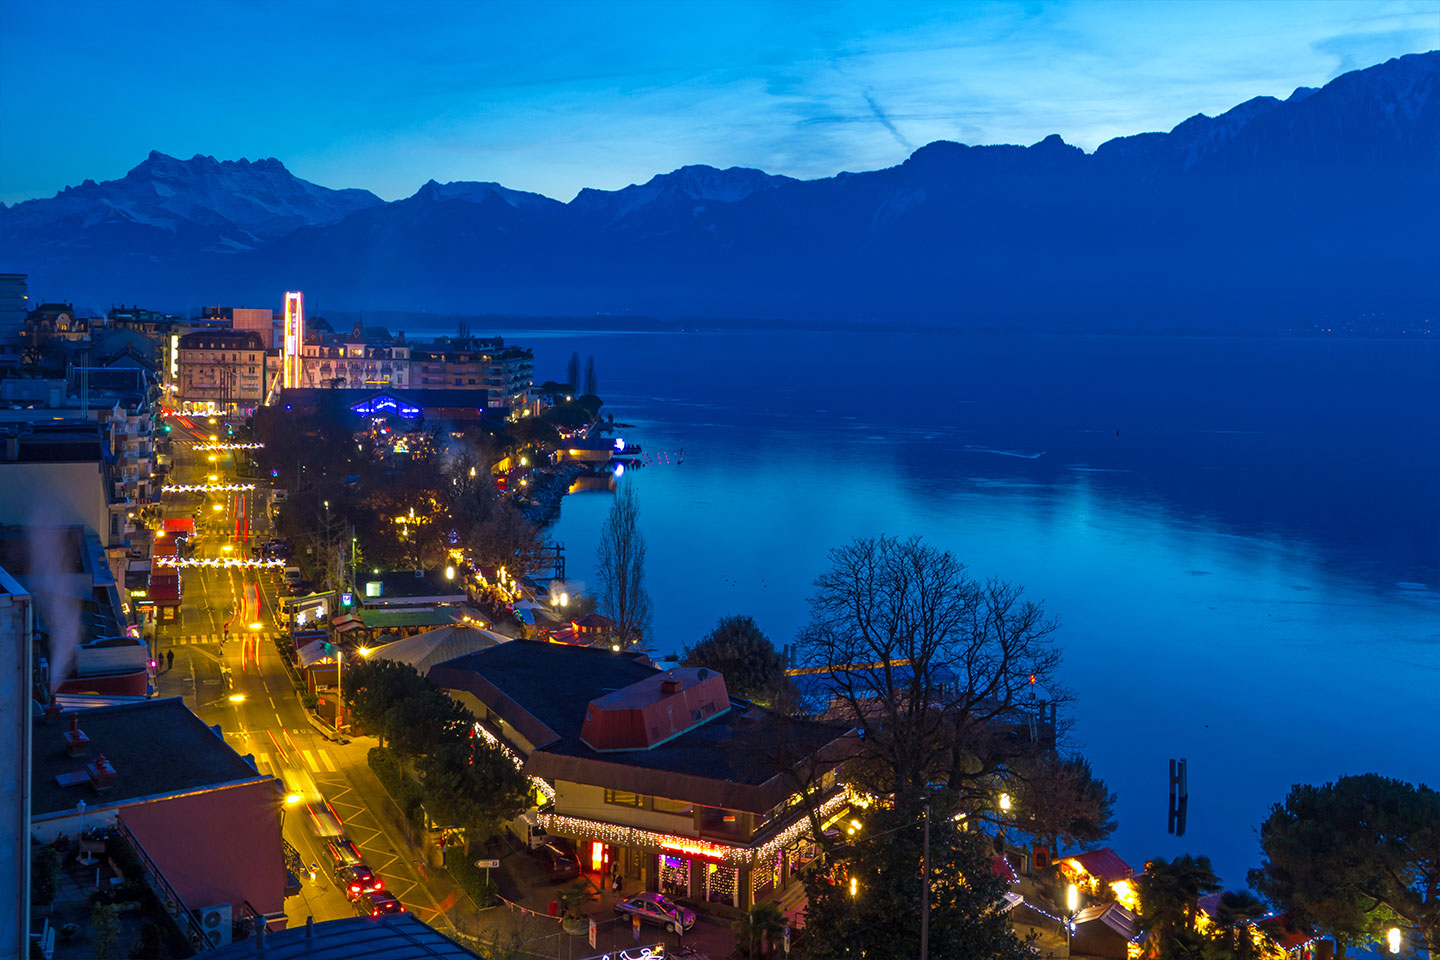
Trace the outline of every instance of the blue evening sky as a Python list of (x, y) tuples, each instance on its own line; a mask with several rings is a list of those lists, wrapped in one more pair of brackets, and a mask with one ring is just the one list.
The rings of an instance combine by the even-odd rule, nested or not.
[(67, 184), (119, 177), (154, 148), (184, 158), (200, 152), (222, 159), (278, 157), (296, 174), (326, 186), (363, 186), (388, 199), (409, 195), (426, 180), (490, 180), (568, 200), (582, 186), (616, 188), (687, 163), (749, 166), (805, 178), (892, 165), (929, 140), (1032, 143), (1053, 132), (1089, 150), (1111, 136), (1169, 128), (1195, 112), (1215, 114), (1260, 93), (1277, 96), (1404, 53), (1440, 48), (1440, 0), (1323, 0), (973, 3), (629, 2), (551, 0), (523, 3), (221, 0), (154, 2), (5, 0), (0, 42), (0, 201), (48, 196)]

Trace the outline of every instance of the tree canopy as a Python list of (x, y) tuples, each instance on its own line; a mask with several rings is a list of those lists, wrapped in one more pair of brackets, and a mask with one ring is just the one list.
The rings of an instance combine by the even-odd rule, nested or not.
[(1275, 806), (1259, 830), (1264, 862), (1249, 875), (1252, 884), (1281, 909), (1291, 912), (1297, 920), (1331, 935), (1343, 949), (1381, 942), (1390, 926), (1409, 928), (1416, 947), (1440, 947), (1440, 794), (1431, 788), (1373, 774), (1346, 777), (1319, 787), (1302, 784), (1292, 787), (1284, 802)]
[(685, 666), (710, 668), (723, 674), (728, 692), (744, 698), (770, 702), (788, 685), (785, 661), (768, 636), (761, 630), (752, 617), (745, 615), (732, 615), (720, 618), (715, 627), (695, 646), (685, 650), (682, 662)]
[(524, 807), (528, 794), (528, 782), (512, 761), (497, 749), (471, 738), (440, 743), (418, 762), (426, 811), (432, 819), (444, 825), (461, 827), (485, 837), (493, 836), (503, 824)]
[(1201, 940), (1196, 929), (1198, 901), (1201, 896), (1219, 891), (1221, 886), (1208, 857), (1184, 854), (1170, 862), (1158, 857), (1148, 863), (1145, 871), (1137, 880), (1141, 906), (1139, 918), (1141, 926), (1153, 939), (1157, 956), (1168, 957), (1189, 951), (1190, 947)]

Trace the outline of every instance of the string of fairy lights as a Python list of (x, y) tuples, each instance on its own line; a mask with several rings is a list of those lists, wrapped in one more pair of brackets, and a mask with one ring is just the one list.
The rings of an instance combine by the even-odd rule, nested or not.
[[(477, 721), (473, 726), (475, 731), (489, 744), (494, 747), (511, 760), (518, 770), (523, 770), (525, 761), (512, 749), (484, 727)], [(549, 801), (553, 802), (557, 796), (553, 787), (546, 781), (538, 777), (530, 776), (529, 780), (532, 786)]]
[(240, 450), (250, 450), (263, 449), (265, 444), (257, 442), (238, 442), (234, 443), (216, 442), (195, 442), (190, 445), (194, 450), (205, 452), (216, 452)]
[(191, 568), (195, 567), (256, 569), (271, 568), (283, 568), (286, 564), (284, 560), (277, 559), (221, 558), (180, 558), (162, 556), (153, 558), (157, 566), (181, 568)]
[[(551, 813), (540, 813), (538, 820), (547, 832), (592, 838), (617, 846), (669, 849), (685, 852), (697, 843), (694, 838), (665, 834), (643, 829)], [(806, 835), (811, 829), (810, 819), (806, 817), (798, 820), (764, 843), (754, 848), (715, 844), (707, 845), (707, 854), (730, 867), (745, 867), (755, 864), (764, 864), (778, 852)], [(817, 814), (824, 819), (851, 801), (847, 792), (841, 792), (822, 803)]]
[(201, 484), (168, 484), (162, 487), (162, 493), (179, 493), (200, 492), (207, 493), (230, 492), (247, 492), (254, 491), (257, 486), (253, 483), (226, 483), (214, 482)]

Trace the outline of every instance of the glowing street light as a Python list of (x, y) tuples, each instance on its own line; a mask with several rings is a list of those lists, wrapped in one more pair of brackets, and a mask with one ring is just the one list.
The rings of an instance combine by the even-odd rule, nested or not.
[(857, 878), (852, 876), (849, 882), (849, 891), (852, 898), (856, 897), (858, 893), (858, 885)]
[(1391, 927), (1387, 933), (1387, 941), (1390, 954), (1399, 954), (1401, 946), (1401, 932), (1399, 928)]
[(284, 798), (287, 805), (296, 805), (302, 800), (302, 796), (296, 792), (288, 795)]
[(263, 628), (263, 624), (260, 622), (253, 622), (248, 625), (248, 629), (252, 631), (258, 631)]
[(244, 702), (246, 698), (244, 694), (237, 693), (229, 695), (228, 700), (233, 703), (240, 703)]
[(374, 652), (372, 648), (362, 646), (357, 648), (357, 652), (363, 657), (369, 657)]
[(224, 510), (223, 504), (217, 503), (212, 505), (212, 512), (220, 512)]
[(1004, 812), (1010, 811), (1011, 807), (1011, 799), (1008, 793), (1001, 793), (999, 797), (999, 809)]
[(1067, 886), (1066, 898), (1067, 912), (1073, 915), (1078, 911), (1078, 888), (1073, 882)]
[(453, 580), (455, 577), (455, 567), (447, 565), (445, 569), (445, 576), (447, 580)]

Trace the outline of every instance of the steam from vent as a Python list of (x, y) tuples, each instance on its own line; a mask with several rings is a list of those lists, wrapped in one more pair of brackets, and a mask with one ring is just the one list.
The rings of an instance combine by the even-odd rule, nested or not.
[(81, 601), (66, 591), (67, 575), (72, 572), (64, 568), (67, 531), (50, 508), (41, 503), (26, 536), (31, 590), (49, 641), (50, 683), (52, 695), (72, 671), (81, 637)]

